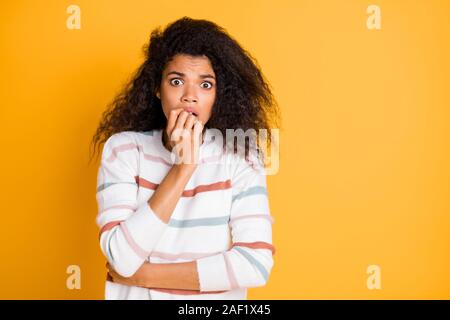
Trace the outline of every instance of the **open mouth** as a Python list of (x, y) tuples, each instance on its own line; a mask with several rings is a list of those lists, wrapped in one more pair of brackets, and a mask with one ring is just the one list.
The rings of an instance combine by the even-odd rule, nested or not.
[(191, 109), (189, 108), (187, 108), (186, 111), (194, 115), (194, 116), (198, 116), (198, 114)]

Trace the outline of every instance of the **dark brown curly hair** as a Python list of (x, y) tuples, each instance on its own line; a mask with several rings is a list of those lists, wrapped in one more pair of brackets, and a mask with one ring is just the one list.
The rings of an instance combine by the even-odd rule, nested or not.
[[(210, 60), (217, 79), (216, 99), (212, 108), (211, 117), (204, 127), (218, 129), (226, 137), (226, 129), (258, 130), (263, 129), (279, 128), (280, 117), (277, 103), (273, 96), (268, 83), (265, 79), (256, 60), (231, 37), (223, 28), (208, 20), (200, 20), (184, 17), (166, 26), (165, 31), (157, 28), (151, 32), (149, 43), (144, 46), (145, 61), (137, 70), (131, 80), (115, 98), (105, 111), (91, 143), (96, 154), (101, 145), (113, 134), (124, 131), (150, 131), (156, 129), (164, 129), (167, 124), (167, 120), (163, 112), (161, 102), (156, 96), (156, 92), (161, 82), (162, 73), (167, 62), (177, 54), (184, 54), (194, 56), (206, 56)], [(266, 140), (269, 146), (272, 142), (270, 133)]]

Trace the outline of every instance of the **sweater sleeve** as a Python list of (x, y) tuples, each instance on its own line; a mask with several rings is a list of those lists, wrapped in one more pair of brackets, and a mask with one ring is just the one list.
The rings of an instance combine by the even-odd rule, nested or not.
[(229, 225), (231, 229), (232, 245), (229, 250), (218, 254), (196, 260), (201, 292), (264, 286), (267, 282), (273, 265), (273, 256), (275, 250), (272, 244), (272, 227), (273, 219), (270, 214), (266, 184), (266, 177), (263, 166), (253, 166), (243, 160), (235, 167), (232, 179), (232, 201)]
[(121, 275), (125, 277), (132, 276), (148, 257), (167, 226), (152, 210), (146, 201), (138, 205), (137, 198), (138, 185), (137, 180), (139, 164), (139, 155), (138, 146), (131, 132), (121, 132), (113, 135), (104, 143), (100, 166), (98, 170), (96, 196), (98, 207), (96, 222), (100, 230), (99, 236), (100, 246), (103, 253), (112, 267)]

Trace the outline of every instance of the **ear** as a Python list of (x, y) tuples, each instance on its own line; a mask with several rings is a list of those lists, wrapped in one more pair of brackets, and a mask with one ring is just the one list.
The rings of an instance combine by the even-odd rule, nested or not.
[(159, 100), (160, 98), (160, 92), (159, 87), (156, 91), (155, 95), (156, 95)]

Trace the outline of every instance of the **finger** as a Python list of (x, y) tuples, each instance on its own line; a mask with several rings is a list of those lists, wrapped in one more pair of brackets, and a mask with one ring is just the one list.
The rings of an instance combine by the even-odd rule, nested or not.
[(171, 141), (178, 143), (181, 135), (184, 133), (184, 124), (189, 114), (188, 112), (184, 111), (182, 111), (179, 115), (176, 122), (175, 126), (172, 131), (171, 134)]
[(111, 272), (110, 274), (113, 280), (113, 282), (122, 284), (127, 285), (132, 285), (133, 283), (133, 281), (129, 278), (127, 278), (123, 277), (116, 272)]
[(172, 109), (169, 114), (169, 118), (167, 122), (166, 133), (169, 138), (169, 142), (170, 142), (172, 135), (174, 128), (175, 130), (175, 125), (180, 114), (184, 109), (182, 108), (178, 108), (176, 109)]
[(179, 115), (176, 121), (175, 128), (176, 129), (183, 129), (186, 120), (189, 115), (189, 113), (185, 111), (182, 111)]
[(203, 129), (203, 125), (202, 121), (197, 119), (196, 123), (194, 125), (193, 129), (194, 137), (199, 137), (200, 139), (200, 135), (202, 134)]
[(196, 120), (195, 124), (194, 124), (192, 137), (191, 142), (191, 143), (193, 162), (197, 164), (199, 160), (199, 148), (202, 141), (201, 142), (202, 127), (203, 129), (202, 123), (200, 120)]
[(175, 126), (177, 119), (179, 115), (184, 109), (182, 108), (176, 108), (178, 109), (173, 109), (170, 111), (167, 126), (167, 131), (169, 138)]
[(121, 278), (117, 276), (117, 274), (110, 273), (110, 277), (111, 276), (113, 282), (118, 283), (123, 283), (123, 279), (121, 279)]
[(196, 121), (197, 121), (197, 117), (194, 115), (193, 114), (189, 114), (189, 115), (185, 123), (184, 128), (188, 130), (191, 130)]
[(118, 280), (120, 280), (124, 278), (119, 274), (113, 270), (112, 269), (109, 273), (113, 279)]

